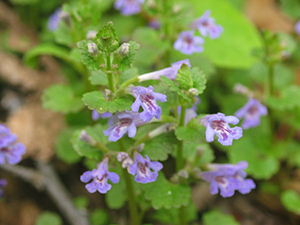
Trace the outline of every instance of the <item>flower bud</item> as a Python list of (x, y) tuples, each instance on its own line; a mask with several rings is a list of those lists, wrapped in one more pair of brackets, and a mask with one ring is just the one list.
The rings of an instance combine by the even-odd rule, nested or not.
[(130, 44), (128, 43), (123, 43), (120, 47), (118, 52), (121, 57), (124, 57), (129, 54), (129, 52)]
[(98, 48), (96, 44), (94, 43), (89, 43), (87, 44), (88, 50), (88, 51), (92, 56), (96, 56), (98, 53)]
[(88, 31), (88, 33), (86, 34), (86, 38), (90, 40), (94, 40), (96, 38), (97, 32), (98, 31), (92, 30)]
[(93, 146), (97, 143), (96, 142), (85, 130), (82, 130), (79, 136), (79, 140), (86, 142), (91, 145)]
[(120, 162), (124, 160), (124, 159), (129, 157), (127, 153), (125, 152), (118, 152), (117, 155), (117, 160)]
[(198, 90), (195, 88), (190, 88), (188, 91), (188, 93), (194, 96), (198, 96), (199, 94)]
[(122, 168), (127, 168), (133, 164), (134, 164), (134, 161), (129, 157), (125, 159), (122, 163)]

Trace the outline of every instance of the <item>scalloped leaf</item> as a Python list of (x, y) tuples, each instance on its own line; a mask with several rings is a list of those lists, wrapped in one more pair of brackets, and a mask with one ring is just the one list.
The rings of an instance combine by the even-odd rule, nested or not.
[(77, 43), (77, 47), (79, 48), (79, 53), (80, 51), (81, 55), (80, 57), (83, 64), (90, 70), (99, 70), (100, 68), (100, 64), (88, 51), (87, 43), (92, 43), (92, 41), (83, 40)]
[(118, 98), (111, 101), (106, 99), (103, 93), (99, 91), (95, 91), (93, 92), (89, 92), (83, 95), (83, 96), (82, 100), (87, 107), (92, 110), (94, 110), (94, 109), (99, 113), (103, 113), (109, 111), (110, 113), (114, 113), (118, 111), (123, 112), (121, 111), (130, 110), (131, 108), (133, 101), (125, 97)]
[(267, 99), (267, 102), (269, 106), (275, 109), (283, 110), (288, 109), (292, 109), (300, 106), (300, 100), (299, 102), (300, 96), (300, 87), (296, 86), (293, 85), (285, 88), (281, 91), (279, 99), (278, 97), (274, 97), (272, 96)]
[(73, 134), (71, 138), (71, 142), (75, 150), (79, 155), (84, 156), (91, 159), (100, 160), (102, 157), (102, 152), (97, 148), (93, 146), (92, 146), (86, 142), (79, 140), (79, 136), (82, 130), (86, 130), (87, 133), (96, 141), (102, 144), (103, 145), (107, 144), (108, 142), (107, 138), (103, 135), (103, 130), (107, 129), (107, 126), (103, 126), (103, 125), (98, 124), (93, 127), (88, 127), (78, 130), (76, 130)]
[(185, 89), (183, 90), (188, 90), (193, 87), (193, 82), (191, 73), (190, 68), (188, 65), (185, 64), (184, 63), (178, 71), (178, 73), (176, 77), (176, 81), (178, 82), (180, 88)]
[(206, 128), (199, 123), (194, 117), (192, 120), (188, 122), (188, 124), (184, 127), (178, 127), (178, 128), (175, 133), (176, 136), (178, 140), (182, 140), (182, 141), (198, 143), (206, 142), (205, 137), (205, 132)]
[(173, 133), (169, 132), (170, 133), (165, 133), (156, 137), (148, 142), (146, 144), (143, 150), (143, 152), (144, 154), (149, 156), (150, 159), (156, 161), (156, 160), (163, 161), (167, 160), (168, 159), (168, 155), (174, 150), (174, 145), (178, 144), (177, 143), (175, 137), (175, 135)]
[(90, 71), (89, 79), (92, 85), (101, 85), (106, 86), (108, 84), (107, 75), (101, 70), (97, 70), (95, 71)]
[(175, 92), (180, 96), (189, 102), (192, 102), (192, 100), (188, 95), (184, 94), (174, 81), (171, 80), (164, 76), (161, 76), (160, 78), (163, 84), (169, 87), (169, 89)]
[(198, 94), (202, 94), (206, 87), (206, 83), (207, 81), (205, 75), (202, 71), (198, 70), (200, 69), (196, 67), (193, 67), (191, 70), (191, 74), (193, 82), (193, 87), (197, 89), (198, 90)]
[(166, 179), (162, 173), (158, 173), (160, 174), (155, 182), (146, 184), (141, 187), (145, 190), (145, 198), (150, 201), (154, 209), (167, 208), (165, 209), (174, 208), (172, 207), (178, 208), (182, 206), (186, 206), (190, 204), (191, 198), (191, 189), (188, 185), (180, 184), (173, 184), (171, 183), (167, 180)]
[(118, 70), (123, 71), (124, 71), (131, 68), (131, 65), (134, 59), (135, 59), (135, 55), (136, 55), (140, 47), (141, 46), (137, 43), (133, 41), (129, 41), (130, 46), (129, 49), (129, 53), (124, 57), (119, 59), (118, 63), (117, 61), (118, 66)]
[(68, 86), (61, 84), (56, 84), (58, 85), (53, 85), (47, 88), (44, 92), (42, 96), (43, 107), (47, 109), (49, 109), (55, 112), (69, 113), (73, 112), (77, 112), (84, 108), (84, 106), (82, 103), (80, 98), (75, 96), (72, 89)]

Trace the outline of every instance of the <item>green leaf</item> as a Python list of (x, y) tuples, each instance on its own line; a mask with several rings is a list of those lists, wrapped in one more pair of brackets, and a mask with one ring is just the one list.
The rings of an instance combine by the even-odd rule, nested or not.
[(222, 67), (235, 68), (249, 68), (258, 60), (252, 56), (252, 50), (262, 47), (262, 42), (256, 27), (247, 19), (245, 15), (229, 3), (223, 0), (200, 0), (202, 1), (194, 0), (189, 0), (193, 5), (193, 7), (196, 17), (200, 17), (207, 9), (211, 10), (211, 16), (216, 19), (216, 23), (221, 25), (224, 29), (224, 31), (218, 39), (214, 39), (206, 38), (204, 46), (205, 50), (202, 54), (206, 56), (213, 61), (215, 65)]
[(185, 143), (184, 146), (183, 156), (189, 161), (193, 163), (196, 160), (195, 164), (200, 166), (201, 165), (208, 163), (211, 163), (215, 158), (214, 153), (209, 144), (207, 143), (203, 143), (199, 144), (191, 142), (192, 143)]
[(103, 26), (101, 30), (97, 33), (96, 38), (97, 44), (100, 50), (104, 52), (108, 52), (109, 53), (114, 51), (118, 48), (119, 44), (119, 41), (116, 35), (116, 33), (112, 22), (108, 22), (107, 24)]
[(85, 196), (81, 195), (83, 196), (78, 196), (73, 199), (74, 205), (79, 209), (87, 209), (87, 208), (89, 204), (89, 200), (87, 196)]
[(83, 40), (77, 43), (77, 47), (79, 48), (79, 52), (81, 53), (81, 60), (84, 65), (90, 70), (99, 70), (100, 68), (100, 61), (99, 63), (96, 59), (96, 57), (92, 56), (88, 51), (87, 43), (92, 43), (92, 41)]
[(173, 207), (178, 208), (181, 206), (187, 206), (190, 204), (191, 198), (191, 189), (188, 185), (180, 184), (173, 184), (171, 183), (167, 180), (166, 179), (162, 173), (158, 173), (160, 174), (155, 182), (146, 184), (142, 186), (145, 192), (145, 198), (150, 201), (154, 209), (157, 209), (164, 208), (168, 209)]
[(107, 75), (101, 70), (98, 70), (94, 71), (90, 71), (90, 74), (89, 79), (92, 85), (101, 85), (105, 86), (108, 85)]
[(288, 1), (284, 0), (280, 0), (281, 5), (281, 9), (290, 17), (296, 20), (299, 19), (300, 15), (300, 8), (299, 1), (297, 0), (290, 0)]
[(118, 70), (123, 71), (124, 71), (131, 68), (131, 65), (134, 59), (136, 54), (137, 54), (138, 50), (140, 47), (140, 45), (133, 41), (129, 41), (130, 46), (129, 49), (129, 53), (124, 57), (119, 59), (119, 62), (117, 62), (118, 66)]
[[(155, 211), (153, 215), (153, 218), (158, 221), (165, 224), (180, 225), (180, 219), (178, 215), (179, 215), (179, 209), (175, 208), (165, 209), (166, 208), (162, 208), (160, 209)], [(196, 219), (197, 217), (197, 209), (195, 205), (193, 204), (189, 204), (186, 208), (186, 221), (189, 222)]]
[(74, 130), (70, 128), (61, 132), (57, 138), (55, 144), (55, 150), (58, 157), (60, 159), (68, 163), (74, 163), (79, 161), (81, 157), (79, 156), (77, 152), (75, 152), (71, 142), (70, 141), (72, 134), (74, 131)]
[(105, 199), (107, 204), (110, 209), (118, 209), (122, 208), (125, 204), (128, 197), (126, 193), (126, 189), (124, 179), (120, 179), (120, 182), (116, 184), (113, 184), (111, 190), (105, 195)]
[(142, 27), (144, 28), (139, 28), (135, 30), (132, 37), (134, 41), (141, 44), (141, 48), (137, 54), (136, 57), (135, 61), (135, 65), (148, 66), (152, 65), (153, 63), (163, 55), (168, 47), (168, 43), (161, 40), (159, 32), (151, 28), (147, 27), (148, 28)]
[(82, 130), (84, 130), (97, 142), (103, 145), (107, 144), (108, 143), (108, 139), (104, 136), (103, 131), (103, 130), (107, 129), (107, 126), (103, 126), (103, 125), (98, 124), (93, 127), (87, 127), (83, 129), (77, 130), (74, 132), (71, 138), (71, 142), (73, 146), (73, 147), (77, 152), (80, 155), (92, 159), (100, 160), (102, 156), (102, 152), (97, 148), (93, 146), (92, 146), (86, 142), (79, 140), (79, 137)]
[(45, 44), (41, 44), (34, 47), (25, 53), (24, 57), (24, 61), (27, 65), (31, 67), (36, 68), (38, 64), (37, 57), (43, 55), (51, 55), (63, 60), (73, 66), (77, 71), (81, 72), (83, 69), (82, 65), (78, 64), (70, 55), (70, 51), (67, 49), (63, 47), (56, 45), (48, 43), (43, 43)]
[(46, 212), (41, 213), (35, 222), (35, 225), (62, 225), (63, 223), (63, 222), (59, 215), (55, 213), (48, 211), (44, 211)]
[(300, 96), (300, 87), (296, 86), (290, 86), (288, 87), (287, 87), (282, 90), (279, 99), (278, 97), (270, 96), (267, 100), (268, 105), (273, 108), (279, 110), (292, 109), (300, 106), (300, 100), (299, 102)]
[(188, 91), (189, 89), (193, 87), (193, 82), (191, 74), (190, 67), (188, 65), (184, 64), (180, 67), (182, 68), (178, 70), (178, 73), (176, 77), (176, 81), (178, 82), (180, 88), (181, 88)]
[(198, 94), (202, 94), (206, 87), (206, 79), (205, 74), (196, 67), (193, 67), (191, 70), (191, 74), (193, 82), (193, 87), (197, 89), (198, 90)]
[(274, 154), (271, 144), (270, 139), (265, 135), (259, 131), (263, 124), (258, 129), (254, 128), (252, 130), (258, 134), (251, 134), (244, 129), (244, 136), (240, 139), (235, 141), (235, 142), (231, 147), (230, 145), (229, 156), (230, 160), (234, 163), (245, 160), (249, 163), (249, 167), (247, 168), (247, 172), (254, 177), (258, 179), (268, 179), (274, 175), (279, 169), (279, 163)]
[(84, 94), (82, 100), (87, 107), (92, 110), (94, 110), (94, 109), (99, 113), (103, 113), (109, 111), (110, 113), (114, 113), (118, 111), (123, 112), (121, 111), (130, 110), (133, 102), (129, 99), (125, 97), (121, 97), (121, 98), (110, 101), (106, 99), (103, 93), (99, 91), (93, 91), (95, 92), (91, 92)]
[(296, 214), (300, 215), (300, 197), (298, 193), (296, 191), (292, 190), (285, 190), (281, 195), (281, 201), (285, 208), (290, 211)]
[(71, 34), (70, 30), (66, 23), (62, 22), (60, 22), (59, 21), (57, 30), (54, 31), (54, 35), (55, 41), (56, 42), (59, 44), (67, 46), (71, 46), (72, 44), (76, 42), (73, 38)]
[(239, 224), (234, 218), (232, 215), (225, 214), (219, 211), (215, 210), (204, 213), (203, 218), (203, 225), (214, 225), (218, 224), (227, 225), (239, 225)]
[(105, 225), (109, 224), (109, 216), (107, 212), (105, 210), (101, 209), (97, 209), (93, 211), (90, 216), (91, 224), (94, 225)]
[(188, 124), (184, 127), (178, 127), (178, 128), (175, 133), (176, 136), (178, 140), (184, 141), (188, 142), (201, 143), (204, 141), (205, 141), (205, 127), (200, 124), (197, 120), (193, 118), (192, 120), (188, 122)]
[(138, 75), (138, 69), (136, 68), (133, 68), (126, 70), (123, 72), (122, 73), (120, 79), (121, 83), (120, 81), (121, 84), (131, 79), (132, 78), (133, 78)]
[(158, 136), (147, 142), (143, 150), (143, 152), (144, 154), (149, 156), (150, 159), (156, 161), (156, 160), (163, 161), (167, 160), (168, 159), (168, 155), (174, 150), (174, 145), (176, 145), (177, 144), (174, 133), (169, 132)]
[(177, 86), (175, 82), (171, 80), (164, 76), (161, 76), (160, 78), (163, 84), (169, 87), (170, 89), (171, 90), (175, 92), (180, 96), (189, 102), (192, 102), (192, 100), (189, 96), (182, 92), (180, 88)]
[(44, 92), (42, 96), (43, 107), (47, 109), (49, 109), (55, 112), (69, 113), (73, 112), (77, 112), (84, 108), (84, 106), (82, 103), (80, 98), (74, 96), (73, 90), (68, 86), (61, 84), (56, 84), (58, 85), (53, 85), (47, 88)]

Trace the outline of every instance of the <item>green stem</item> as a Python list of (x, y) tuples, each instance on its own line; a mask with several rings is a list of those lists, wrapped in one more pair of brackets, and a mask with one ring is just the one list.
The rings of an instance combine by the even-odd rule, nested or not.
[(269, 80), (268, 78), (269, 84), (269, 94), (271, 97), (274, 93), (274, 64), (272, 63), (273, 64), (269, 64)]
[[(183, 147), (184, 143), (183, 141), (179, 141), (177, 151), (176, 166), (176, 170), (178, 171), (182, 169), (184, 165), (183, 154)], [(181, 206), (179, 210), (179, 217), (180, 223), (181, 225), (185, 225), (187, 224), (186, 217), (186, 207), (182, 206)], [(179, 126), (185, 126), (185, 121), (186, 107), (182, 106), (181, 107), (181, 114), (180, 119)]]
[[(126, 169), (123, 169), (123, 176), (125, 180), (126, 188), (128, 196), (129, 207), (130, 217), (130, 225), (139, 225), (140, 223), (141, 218), (139, 218), (138, 210), (137, 205), (135, 193), (132, 180), (132, 177), (131, 177)], [(126, 152), (126, 150), (122, 139), (121, 138), (118, 142), (120, 151)]]
[(115, 90), (114, 89), (114, 84), (113, 75), (111, 67), (111, 57), (109, 53), (106, 58), (106, 73), (108, 81), (109, 88), (112, 92), (113, 94)]
[(96, 147), (105, 153), (108, 153), (109, 151), (109, 149), (104, 145), (98, 142), (95, 144), (95, 148)]

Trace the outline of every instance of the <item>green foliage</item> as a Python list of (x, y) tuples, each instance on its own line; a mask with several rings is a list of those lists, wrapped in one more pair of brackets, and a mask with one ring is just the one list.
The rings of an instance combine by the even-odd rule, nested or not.
[(300, 15), (300, 8), (299, 1), (297, 0), (288, 0), (290, 1), (283, 0), (278, 1), (280, 2), (282, 10), (290, 17), (292, 17), (294, 19), (299, 19)]
[(189, 102), (192, 102), (192, 100), (187, 94), (183, 93), (181, 89), (179, 88), (175, 82), (171, 80), (164, 76), (160, 76), (162, 77), (160, 78), (163, 84), (169, 87), (169, 89), (175, 92), (184, 99)]
[(203, 218), (203, 225), (214, 225), (218, 224), (227, 225), (239, 225), (239, 224), (234, 218), (232, 215), (225, 214), (219, 211), (215, 210), (204, 213)]
[(119, 58), (116, 63), (118, 64), (118, 69), (119, 71), (123, 71), (127, 70), (131, 68), (131, 65), (140, 47), (140, 45), (133, 41), (129, 41), (130, 46), (129, 49), (129, 53), (124, 57), (120, 57), (119, 55)]
[(176, 77), (176, 81), (178, 82), (179, 86), (179, 88), (186, 90), (188, 90), (193, 87), (193, 82), (192, 77), (189, 66), (185, 64), (184, 64), (180, 67), (182, 68), (178, 70), (178, 73)]
[(152, 183), (145, 184), (141, 187), (144, 189), (145, 193), (145, 198), (150, 201), (153, 208), (156, 209), (164, 208), (168, 209), (173, 208), (173, 207), (178, 208), (181, 206), (186, 206), (190, 204), (191, 196), (191, 189), (189, 186), (182, 184), (173, 184), (168, 181), (163, 175), (164, 174), (160, 173), (156, 181)]
[(258, 179), (268, 179), (274, 175), (278, 171), (279, 167), (279, 163), (276, 157), (276, 152), (273, 150), (275, 149), (272, 145), (271, 138), (266, 130), (270, 129), (269, 128), (268, 124), (264, 120), (261, 126), (247, 130), (244, 130), (243, 138), (236, 140), (229, 150), (229, 156), (230, 160), (234, 163), (245, 160), (250, 164), (247, 170), (249, 174)]
[(69, 128), (60, 133), (56, 140), (55, 145), (55, 150), (58, 157), (59, 158), (64, 161), (68, 163), (74, 163), (79, 161), (81, 157), (79, 156), (77, 152), (75, 152), (73, 147), (70, 141), (72, 134), (74, 131), (73, 129)]
[(79, 209), (87, 209), (88, 205), (89, 205), (89, 201), (88, 197), (84, 196), (77, 196), (77, 197), (73, 199), (74, 205)]
[(90, 71), (90, 74), (89, 79), (92, 85), (101, 85), (105, 86), (108, 85), (107, 75), (101, 70), (98, 70), (94, 71)]
[(84, 65), (86, 65), (89, 70), (99, 70), (100, 68), (100, 62), (97, 57), (92, 56), (88, 51), (87, 43), (92, 43), (92, 41), (83, 40), (77, 43), (77, 47), (79, 48), (79, 52), (81, 53), (81, 60)]
[[(180, 225), (180, 221), (178, 216), (179, 214), (179, 209), (175, 208), (165, 209), (166, 208), (162, 208), (160, 209), (155, 211), (153, 215), (153, 218), (158, 221), (165, 224)], [(189, 204), (186, 208), (186, 219), (188, 222), (196, 219), (197, 217), (197, 209), (195, 205), (193, 204)]]
[(68, 86), (61, 84), (56, 84), (58, 85), (53, 85), (47, 88), (44, 92), (42, 96), (43, 107), (47, 109), (49, 109), (55, 112), (60, 112), (64, 113), (77, 112), (84, 108), (84, 106), (81, 101), (80, 98), (74, 96), (73, 90)]
[(93, 211), (90, 216), (91, 225), (105, 225), (109, 224), (109, 218), (108, 214), (105, 210), (101, 209), (97, 209)]
[[(215, 63), (214, 64), (221, 67), (234, 68), (249, 68), (257, 61), (252, 55), (252, 51), (257, 48), (261, 48), (262, 44), (258, 33), (254, 25), (250, 23), (248, 19), (237, 9), (228, 2), (221, 0), (200, 0), (202, 1), (194, 0), (189, 0), (189, 2), (193, 4), (193, 8), (195, 12), (195, 16), (198, 17), (202, 15), (206, 9), (210, 9), (213, 17), (216, 19), (216, 23), (222, 25), (224, 29), (224, 31), (218, 39), (212, 39), (206, 38), (204, 47), (205, 51), (202, 53)], [(243, 32), (237, 32), (238, 30)]]
[(122, 111), (126, 110), (130, 110), (133, 102), (129, 99), (125, 97), (117, 98), (119, 99), (110, 100), (106, 99), (103, 93), (99, 91), (95, 91), (93, 92), (89, 92), (83, 95), (83, 96), (82, 100), (87, 107), (91, 110), (95, 110), (99, 113), (103, 113), (109, 111), (110, 113), (114, 113), (118, 111), (122, 112)]
[(59, 215), (55, 213), (48, 211), (44, 211), (46, 212), (41, 213), (35, 222), (35, 225), (62, 225), (63, 223), (63, 222)]
[(185, 143), (184, 145), (184, 149), (183, 154), (184, 158), (198, 166), (199, 164), (199, 166), (203, 165), (207, 163), (211, 163), (215, 158), (214, 153), (209, 144), (204, 142), (204, 143), (199, 144), (192, 142), (188, 143)]
[(98, 47), (101, 51), (108, 53), (115, 51), (118, 47), (119, 45), (119, 41), (117, 37), (116, 32), (113, 26), (113, 24), (112, 22), (108, 22), (107, 24), (103, 26), (101, 30), (97, 33), (96, 37), (95, 41), (96, 40)]
[(54, 32), (54, 34), (55, 42), (59, 44), (64, 45), (69, 47), (70, 46), (74, 43), (76, 42), (73, 38), (73, 37), (68, 26), (64, 23), (63, 22), (59, 22), (58, 27)]
[(205, 127), (200, 124), (200, 122), (193, 118), (191, 121), (189, 121), (185, 127), (178, 127), (178, 128), (175, 133), (176, 136), (178, 140), (180, 140), (188, 142), (201, 143), (204, 141), (205, 141)]
[(92, 159), (100, 160), (102, 156), (102, 152), (96, 147), (91, 145), (86, 142), (79, 140), (79, 137), (82, 130), (84, 130), (97, 142), (103, 145), (104, 145), (109, 142), (108, 141), (107, 137), (104, 136), (103, 131), (108, 127), (98, 124), (93, 127), (87, 127), (83, 129), (77, 130), (74, 132), (71, 138), (71, 142), (76, 152), (80, 155)]
[(148, 28), (142, 27), (144, 28), (139, 28), (135, 30), (132, 37), (134, 41), (141, 44), (141, 48), (137, 54), (136, 57), (135, 61), (137, 65), (148, 66), (152, 65), (152, 64), (164, 54), (166, 50), (169, 46), (167, 42), (164, 42), (161, 40), (159, 32), (150, 28)]
[(283, 89), (280, 94), (280, 97), (278, 97), (270, 96), (267, 100), (268, 105), (273, 108), (279, 110), (292, 109), (300, 106), (300, 100), (299, 102), (300, 96), (300, 87), (296, 86), (288, 86)]
[(169, 132), (158, 136), (147, 142), (143, 150), (143, 152), (144, 154), (149, 156), (150, 159), (156, 161), (156, 160), (163, 161), (167, 160), (168, 159), (168, 155), (174, 150), (174, 145), (176, 145), (177, 144), (175, 135), (173, 133)]
[[(119, 209), (123, 207), (128, 197), (126, 191), (126, 189), (124, 179), (121, 178), (119, 183), (115, 184), (113, 184), (111, 190), (105, 195), (105, 199), (108, 206), (112, 209)], [(120, 170), (119, 172), (121, 172)]]
[(193, 82), (193, 87), (197, 89), (198, 93), (198, 94), (202, 94), (206, 87), (206, 81), (205, 74), (196, 67), (193, 67), (191, 70), (191, 74)]
[(123, 72), (122, 73), (120, 78), (120, 82), (121, 84), (125, 82), (138, 75), (138, 69), (136, 68), (129, 68), (131, 69), (126, 70)]
[(285, 190), (281, 195), (281, 201), (285, 208), (290, 211), (298, 215), (300, 215), (300, 197), (298, 193), (296, 191), (292, 190)]

